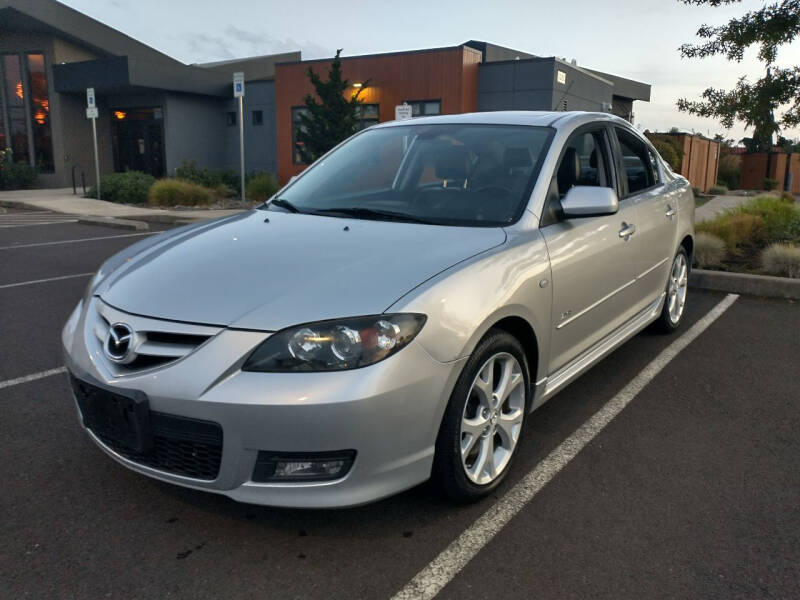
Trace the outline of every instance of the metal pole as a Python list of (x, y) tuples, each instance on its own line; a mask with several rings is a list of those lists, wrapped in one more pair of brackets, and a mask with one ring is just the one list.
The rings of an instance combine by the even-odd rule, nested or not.
[(239, 119), (240, 141), (240, 158), (241, 180), (241, 198), (242, 202), (245, 202), (245, 160), (244, 153), (245, 149), (244, 142), (244, 130), (243, 107), (243, 97), (239, 95)]
[(96, 123), (96, 118), (91, 118), (92, 124), (93, 139), (94, 151), (94, 158), (96, 174), (96, 182), (97, 196), (99, 200), (101, 198), (100, 187), (100, 178), (99, 159), (97, 138)]

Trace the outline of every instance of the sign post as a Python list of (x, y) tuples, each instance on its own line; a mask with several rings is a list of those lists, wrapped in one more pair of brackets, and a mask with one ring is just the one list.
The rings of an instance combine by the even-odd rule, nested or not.
[(395, 120), (404, 120), (411, 119), (413, 114), (412, 108), (409, 104), (404, 102), (402, 105), (397, 105), (395, 108)]
[(100, 186), (100, 180), (99, 159), (97, 138), (96, 121), (98, 114), (98, 109), (96, 105), (95, 91), (94, 88), (87, 88), (87, 108), (86, 112), (87, 118), (91, 120), (93, 137), (94, 157), (96, 180), (97, 198), (101, 199)]
[(241, 201), (245, 202), (245, 169), (244, 146), (244, 123), (243, 108), (244, 86), (244, 72), (235, 72), (233, 75), (233, 89), (234, 97), (238, 99), (239, 132), (240, 134), (240, 159), (241, 181)]

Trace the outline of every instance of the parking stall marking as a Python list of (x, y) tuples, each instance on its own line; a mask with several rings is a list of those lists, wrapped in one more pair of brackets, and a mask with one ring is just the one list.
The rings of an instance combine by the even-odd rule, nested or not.
[(492, 506), (394, 596), (392, 600), (433, 599), (479, 552), (488, 543), (590, 442), (684, 349), (700, 335), (730, 307), (739, 297), (735, 294), (729, 294), (687, 331), (674, 341), (653, 360), (617, 394), (557, 447), (496, 503)]
[(52, 369), (5, 381), (0, 381), (0, 389), (2, 389), (29, 382), (48, 377), (59, 374), (66, 373), (66, 369), (64, 366)]
[(57, 241), (23, 244), (4, 246), (0, 246), (0, 250), (5, 250), (23, 248), (27, 248), (65, 244), (95, 241), (122, 238), (132, 237), (153, 235), (160, 232), (145, 232), (141, 233), (123, 234), (117, 235), (96, 237)]
[(30, 281), (7, 284), (0, 285), (0, 289), (4, 289), (49, 282), (69, 279), (73, 278), (86, 277), (94, 275), (94, 272), (80, 274), (68, 275)]

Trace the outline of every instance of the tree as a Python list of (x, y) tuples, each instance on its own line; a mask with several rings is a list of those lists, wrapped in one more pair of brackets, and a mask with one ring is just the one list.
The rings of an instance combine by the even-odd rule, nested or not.
[[(727, 24), (715, 27), (703, 24), (696, 35), (706, 41), (699, 44), (685, 44), (680, 47), (681, 56), (687, 58), (701, 58), (723, 54), (727, 59), (741, 62), (746, 49), (754, 45), (759, 47), (758, 58), (765, 66), (765, 76), (752, 83), (742, 76), (734, 88), (728, 91), (709, 87), (702, 94), (703, 101), (678, 100), (679, 110), (700, 116), (718, 118), (724, 127), (731, 128), (736, 120), (753, 129), (753, 137), (747, 139), (746, 145), (756, 151), (767, 151), (772, 148), (774, 136), (783, 128), (790, 128), (800, 124), (800, 66), (782, 68), (775, 65), (779, 47), (791, 43), (800, 33), (800, 0), (779, 0), (758, 10), (746, 12), (741, 18), (731, 19)], [(736, 3), (742, 0), (679, 0), (685, 4), (718, 6)], [(783, 113), (777, 121), (774, 114), (783, 108)]]
[(338, 49), (328, 72), (328, 81), (323, 81), (319, 75), (309, 66), (306, 72), (320, 101), (310, 94), (306, 95), (304, 100), (305, 110), (300, 116), (300, 126), (297, 132), (296, 148), (305, 163), (311, 163), (358, 130), (360, 107), (362, 102), (359, 98), (362, 92), (368, 87), (369, 80), (350, 93), (350, 82), (342, 77), (340, 54), (342, 50)]

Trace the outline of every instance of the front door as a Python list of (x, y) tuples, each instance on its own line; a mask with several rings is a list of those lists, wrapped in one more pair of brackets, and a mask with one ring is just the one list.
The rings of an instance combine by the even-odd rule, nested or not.
[[(543, 215), (542, 232), (550, 255), (553, 299), (553, 329), (551, 333), (551, 351), (548, 372), (552, 374), (633, 316), (635, 303), (633, 236), (620, 238), (620, 231), (638, 222), (635, 204), (622, 200), (615, 215), (565, 219), (558, 216), (558, 209)], [(614, 171), (611, 165), (611, 146), (606, 127), (580, 130), (570, 138), (562, 154), (557, 173), (554, 177), (548, 202), (557, 205), (571, 187), (579, 185), (615, 187)]]
[(156, 177), (162, 177), (164, 173), (164, 139), (163, 112), (160, 107), (154, 108), (118, 109), (111, 110), (112, 126), (112, 137), (114, 153), (114, 166), (116, 172), (134, 171), (141, 171)]

